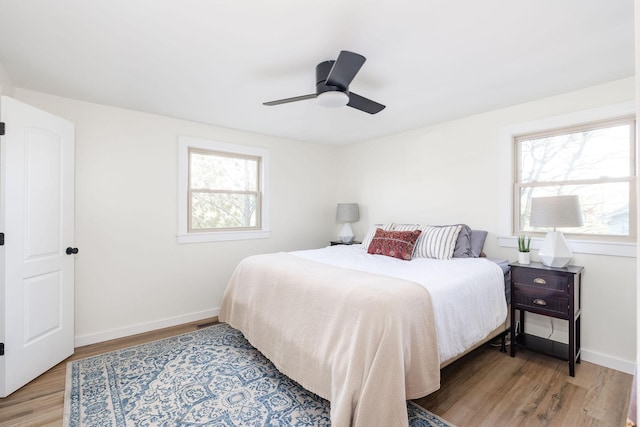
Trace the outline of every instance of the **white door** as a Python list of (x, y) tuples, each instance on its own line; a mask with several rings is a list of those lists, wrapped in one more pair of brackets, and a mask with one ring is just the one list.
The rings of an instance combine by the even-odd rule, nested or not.
[(4, 397), (21, 387), (73, 353), (74, 345), (74, 254), (67, 255), (67, 248), (74, 249), (74, 124), (3, 95), (0, 99), (0, 122), (5, 123), (5, 135), (0, 137), (0, 232), (4, 234), (4, 244), (0, 248), (0, 341), (4, 346), (4, 355), (0, 355), (0, 397)]

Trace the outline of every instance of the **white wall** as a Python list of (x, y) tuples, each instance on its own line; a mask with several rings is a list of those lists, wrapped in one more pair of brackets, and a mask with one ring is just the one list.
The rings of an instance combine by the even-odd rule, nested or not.
[[(490, 231), (484, 250), (491, 257), (516, 260), (515, 249), (498, 247), (496, 237), (503, 228), (501, 221), (504, 167), (511, 167), (501, 163), (501, 132), (503, 128), (548, 117), (634, 100), (634, 79), (630, 78), (574, 92), (383, 138), (340, 148), (338, 169), (340, 186), (338, 199), (357, 201), (361, 208), (361, 221), (353, 226), (357, 236), (362, 236), (371, 224), (389, 222), (412, 222), (432, 224), (468, 223), (471, 227)], [(636, 360), (636, 258), (575, 254), (573, 263), (584, 267), (582, 334), (583, 358), (629, 372)], [(551, 332), (549, 318), (539, 317), (528, 323), (529, 332), (539, 331), (547, 335)], [(562, 341), (567, 322), (554, 320), (555, 338)]]
[[(296, 142), (160, 116), (66, 99), (16, 88), (16, 98), (73, 121), (76, 126), (76, 245), (80, 251), (76, 263), (76, 343), (80, 345), (215, 315), (228, 279), (239, 260), (253, 254), (326, 246), (335, 233), (336, 149), (332, 147)], [(176, 244), (177, 218), (177, 135), (183, 135), (269, 148), (271, 161), (271, 238), (246, 241)]]
[[(634, 17), (635, 31), (635, 52), (636, 86), (635, 90), (636, 100), (636, 111), (640, 113), (640, 73), (637, 72), (640, 70), (640, 0), (635, 0), (634, 5), (635, 19)], [(629, 416), (637, 425), (638, 417), (638, 409), (640, 401), (640, 394), (638, 391), (637, 370), (640, 363), (640, 339), (637, 339), (636, 346), (636, 368), (634, 372), (634, 379), (631, 394), (631, 399), (636, 399), (630, 402)], [(640, 307), (640, 292), (636, 292), (636, 335), (640, 330), (640, 319), (637, 314), (637, 308)], [(636, 150), (636, 174), (640, 169), (640, 150)], [(638, 218), (640, 221), (640, 190), (637, 185), (636, 190), (636, 194), (638, 198)], [(640, 142), (640, 129), (636, 125), (636, 140)], [(640, 263), (637, 263), (637, 273), (640, 277)], [(639, 283), (636, 279), (636, 290)]]
[(10, 78), (0, 61), (0, 95), (13, 96), (14, 92), (14, 88)]
[[(76, 123), (76, 245), (81, 249), (76, 265), (76, 333), (78, 345), (216, 315), (226, 282), (237, 262), (250, 254), (324, 246), (338, 231), (334, 219), (336, 201), (359, 202), (362, 220), (353, 226), (357, 238), (362, 238), (369, 225), (378, 222), (464, 223), (491, 232), (484, 249), (492, 257), (514, 260), (515, 250), (497, 246), (496, 236), (502, 228), (501, 181), (504, 175), (500, 157), (501, 130), (512, 125), (552, 116), (634, 100), (634, 78), (611, 83), (375, 140), (338, 148), (296, 142), (143, 113), (86, 103), (16, 88), (16, 98), (68, 119)], [(271, 154), (272, 204), (272, 238), (264, 240), (176, 245), (176, 147), (178, 134), (270, 148)], [(629, 371), (636, 359), (636, 258), (575, 254), (574, 264), (585, 266), (582, 329), (583, 359)], [(532, 326), (548, 334), (549, 318), (533, 319)], [(556, 321), (554, 338), (566, 332), (566, 322)]]

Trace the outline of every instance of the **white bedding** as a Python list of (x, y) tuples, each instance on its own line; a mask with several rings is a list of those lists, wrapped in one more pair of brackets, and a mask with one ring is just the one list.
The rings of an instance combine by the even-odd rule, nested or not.
[(410, 262), (385, 256), (369, 254), (358, 245), (338, 245), (320, 249), (291, 252), (290, 254), (309, 260), (334, 266), (399, 278), (417, 283), (425, 287), (431, 295), (435, 319), (438, 344), (438, 351), (441, 363), (457, 356), (479, 342), (505, 321), (507, 314), (505, 295), (503, 270), (495, 263), (483, 258), (456, 258), (449, 260), (438, 260), (426, 258), (414, 258)]

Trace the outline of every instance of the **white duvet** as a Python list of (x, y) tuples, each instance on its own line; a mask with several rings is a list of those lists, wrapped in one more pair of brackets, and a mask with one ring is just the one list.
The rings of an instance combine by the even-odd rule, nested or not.
[(339, 267), (399, 278), (417, 283), (425, 287), (431, 295), (435, 319), (438, 344), (438, 351), (441, 363), (453, 358), (464, 352), (482, 340), (505, 321), (507, 316), (503, 271), (497, 264), (484, 258), (456, 258), (449, 260), (439, 260), (424, 258), (414, 258), (410, 262), (385, 256), (369, 254), (358, 245), (338, 245), (320, 249), (291, 252), (290, 254), (309, 260)]

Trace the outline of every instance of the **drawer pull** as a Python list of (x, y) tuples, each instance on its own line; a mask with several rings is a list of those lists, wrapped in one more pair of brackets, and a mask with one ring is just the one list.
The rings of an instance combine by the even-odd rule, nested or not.
[(535, 278), (533, 281), (534, 283), (542, 285), (546, 285), (547, 284), (546, 280), (545, 280), (541, 278)]
[(547, 304), (547, 302), (543, 299), (537, 298), (533, 300), (533, 303), (540, 306), (546, 306)]

